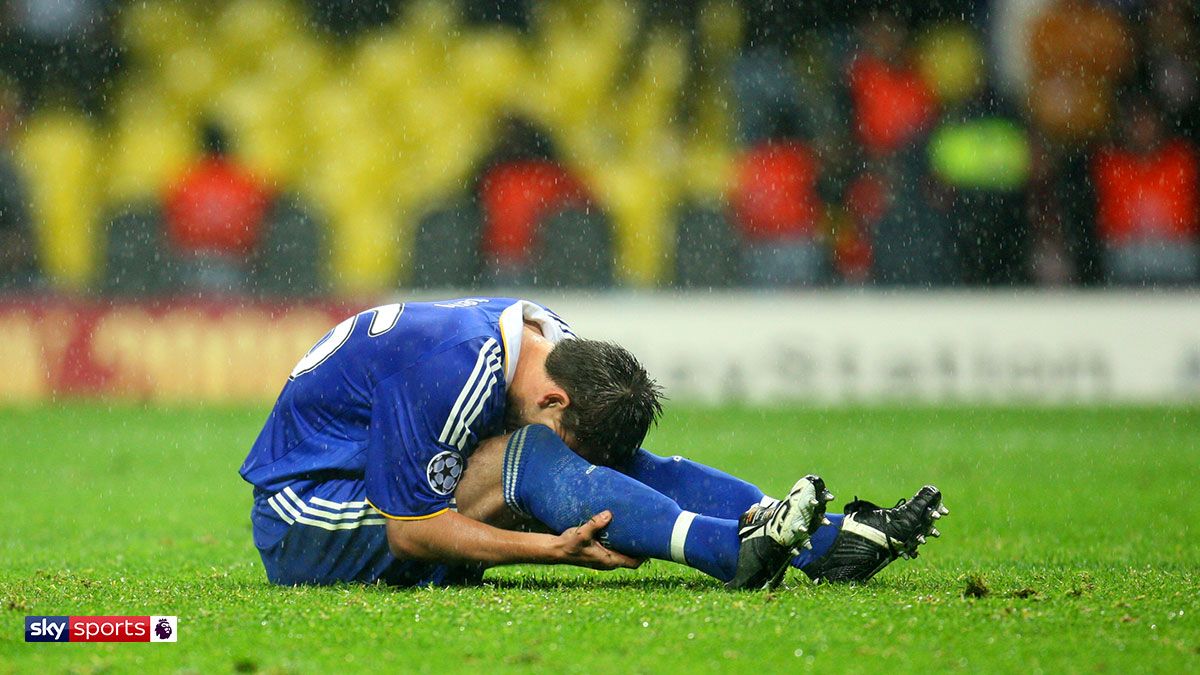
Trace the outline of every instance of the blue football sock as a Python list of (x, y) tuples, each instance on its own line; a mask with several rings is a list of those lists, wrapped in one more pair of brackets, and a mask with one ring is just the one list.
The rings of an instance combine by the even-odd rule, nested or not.
[(507, 443), (503, 472), (503, 490), (505, 501), (514, 511), (533, 518), (559, 532), (581, 525), (599, 512), (610, 510), (614, 517), (603, 533), (602, 541), (612, 549), (633, 557), (672, 560), (695, 568), (724, 581), (731, 579), (735, 572), (740, 542), (737, 536), (737, 520), (710, 517), (686, 510), (666, 495), (617, 471), (591, 464), (569, 449), (554, 431), (540, 424), (519, 429)]
[(801, 568), (823, 556), (831, 547), (839, 531), (844, 518), (844, 514), (827, 514), (826, 517), (831, 521), (831, 525), (820, 527), (810, 540), (812, 546), (811, 550), (803, 549), (800, 554), (792, 558), (791, 565), (796, 568)]
[[(683, 509), (713, 517), (737, 519), (753, 504), (761, 503), (765, 494), (753, 484), (713, 468), (678, 456), (662, 457), (640, 448), (632, 458), (618, 470), (671, 498)], [(832, 525), (820, 527), (811, 539), (812, 550), (805, 549), (791, 560), (792, 567), (801, 568), (818, 559), (828, 551), (839, 531), (844, 516), (840, 514), (826, 514)]]
[(617, 470), (669, 497), (683, 509), (708, 516), (736, 520), (753, 505), (761, 501), (765, 495), (759, 488), (750, 483), (718, 470), (679, 456), (661, 457), (639, 448), (632, 458)]

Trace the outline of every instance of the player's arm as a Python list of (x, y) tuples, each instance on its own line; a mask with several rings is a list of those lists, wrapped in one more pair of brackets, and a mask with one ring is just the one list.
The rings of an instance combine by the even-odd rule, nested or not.
[[(471, 420), (486, 412), (485, 405), (504, 405), (501, 396), (492, 394), (495, 383), (503, 377), (498, 342), (482, 341), (464, 343), (466, 358), (451, 352), (426, 360), (412, 370), (378, 383), (374, 391), (367, 449), (366, 487), (369, 503), (389, 518), (387, 530), (390, 551), (400, 559), (434, 562), (478, 563), (488, 565), (526, 563), (579, 565), (601, 569), (636, 566), (638, 561), (605, 549), (595, 539), (612, 516), (599, 516), (579, 527), (558, 535), (504, 530), (448, 509), (461, 480), (478, 484), (483, 492), (502, 504), (499, 458), (503, 457), (504, 439), (491, 439), (488, 445), (492, 452), (480, 453), (479, 459), (492, 457), (487, 463), (472, 457), (473, 470), (464, 472), (465, 459), (460, 449)], [(463, 382), (452, 377), (450, 386), (437, 386), (446, 380), (445, 372), (463, 373)], [(476, 499), (463, 499), (460, 506), (476, 503)]]
[(430, 562), (478, 563), (494, 566), (523, 563), (546, 564), (567, 564), (605, 570), (623, 567), (636, 569), (640, 561), (610, 550), (599, 544), (597, 536), (611, 520), (611, 512), (604, 511), (582, 525), (558, 535), (503, 530), (472, 519), (453, 511), (446, 511), (433, 517), (419, 520), (404, 520), (390, 519), (387, 526), (389, 548), (396, 558)]

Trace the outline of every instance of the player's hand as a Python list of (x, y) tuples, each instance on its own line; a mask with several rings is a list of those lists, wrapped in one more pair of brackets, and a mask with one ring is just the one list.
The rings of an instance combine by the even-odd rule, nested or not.
[(618, 568), (628, 568), (633, 569), (639, 567), (643, 561), (622, 554), (606, 548), (598, 542), (599, 533), (612, 521), (611, 511), (603, 511), (579, 527), (568, 530), (557, 537), (563, 563), (603, 570), (610, 570)]

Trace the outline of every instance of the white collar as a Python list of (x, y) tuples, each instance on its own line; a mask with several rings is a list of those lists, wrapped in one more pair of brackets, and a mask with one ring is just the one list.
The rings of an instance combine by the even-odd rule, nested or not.
[(504, 347), (506, 385), (511, 383), (515, 373), (520, 354), (524, 323), (528, 321), (539, 325), (545, 338), (554, 344), (570, 337), (562, 328), (558, 321), (554, 320), (546, 309), (532, 302), (521, 300), (503, 310), (499, 319), (500, 330)]

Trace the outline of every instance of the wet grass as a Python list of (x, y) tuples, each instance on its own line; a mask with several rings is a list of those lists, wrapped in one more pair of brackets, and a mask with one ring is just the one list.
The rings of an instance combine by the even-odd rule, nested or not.
[[(820, 472), (842, 502), (856, 495), (887, 504), (930, 481), (942, 487), (952, 514), (917, 562), (899, 562), (863, 587), (813, 587), (794, 577), (777, 593), (729, 593), (698, 573), (661, 561), (631, 572), (601, 573), (581, 569), (518, 567), (490, 571), (481, 588), (400, 590), (376, 587), (280, 589), (267, 586), (252, 546), (247, 515), (251, 495), (235, 472), (266, 413), (264, 409), (148, 409), (76, 403), (52, 407), (0, 410), (0, 523), (0, 672), (344, 672), (371, 669), (440, 673), (470, 670), (596, 672), (763, 671), (815, 667), (828, 671), (1200, 671), (1200, 549), (1196, 535), (1200, 410), (1147, 408), (1029, 409), (700, 409), (674, 405), (647, 445), (666, 454), (680, 453), (734, 471), (778, 494), (805, 471)], [(179, 615), (179, 644), (25, 644), (22, 619), (26, 615)]]

